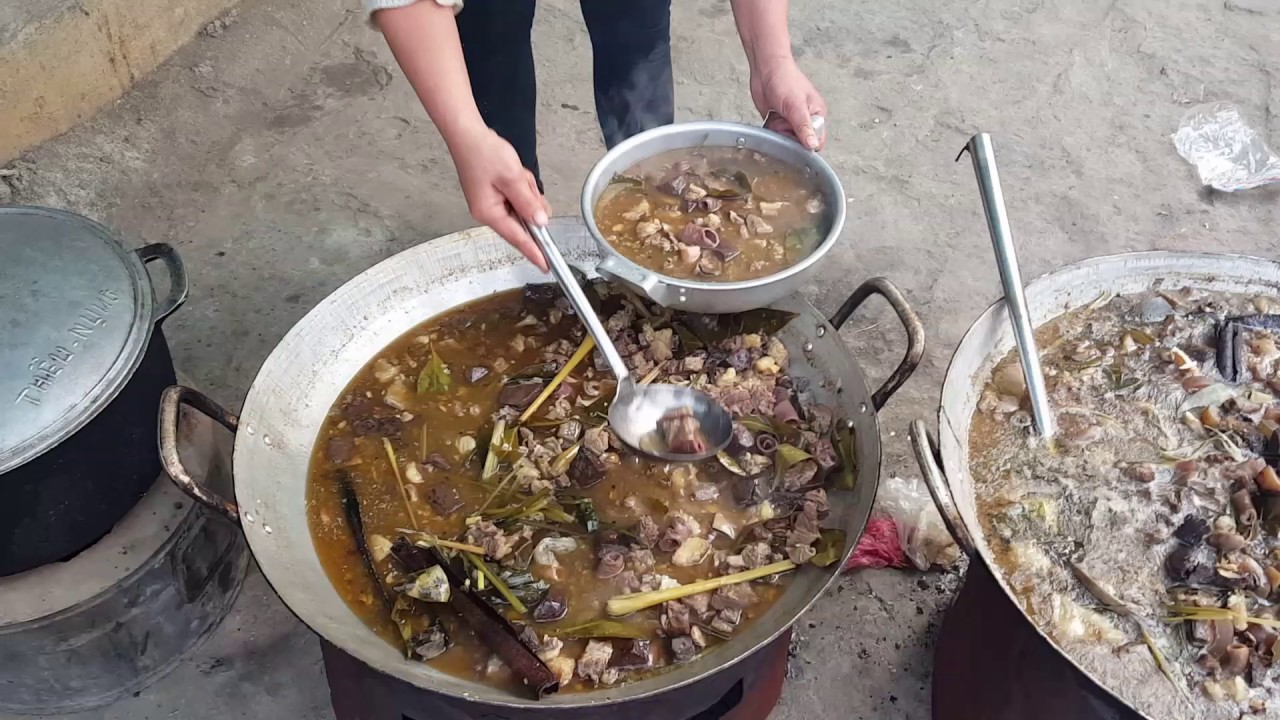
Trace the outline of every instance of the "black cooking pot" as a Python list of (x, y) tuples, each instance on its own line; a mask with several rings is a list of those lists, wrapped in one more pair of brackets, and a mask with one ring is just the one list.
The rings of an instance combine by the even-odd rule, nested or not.
[[(158, 402), (163, 389), (175, 382), (175, 371), (159, 323), (182, 303), (188, 293), (184, 268), (175, 250), (167, 244), (148, 245), (134, 252), (126, 251), (104, 226), (66, 211), (29, 207), (0, 207), (0, 497), (0, 577), (73, 556), (107, 533), (147, 491), (162, 470), (155, 447)], [(144, 264), (159, 259), (168, 269), (170, 289), (163, 301), (156, 298)]]

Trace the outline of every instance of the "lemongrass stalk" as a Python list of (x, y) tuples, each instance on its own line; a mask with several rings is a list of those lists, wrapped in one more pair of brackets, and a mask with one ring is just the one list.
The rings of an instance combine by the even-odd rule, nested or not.
[(517, 421), (522, 424), (535, 413), (545, 401), (559, 386), (564, 380), (576, 367), (595, 347), (594, 339), (588, 334), (575, 352), (537, 397), (521, 415)]
[(757, 568), (719, 577), (702, 580), (668, 589), (618, 595), (608, 600), (605, 608), (608, 615), (615, 617), (622, 617), (660, 604), (711, 591), (727, 586), (750, 581), (796, 569), (797, 565), (789, 560), (784, 560)]
[(428, 533), (418, 530), (406, 528), (397, 528), (397, 532), (416, 537), (420, 546), (436, 546), (465, 552), (469, 552), (481, 555), (485, 554), (484, 548), (474, 545), (441, 539)]
[(397, 483), (412, 526), (416, 529), (420, 527), (416, 515), (410, 502), (398, 464), (394, 449), (389, 439), (383, 436), (382, 441)]
[(502, 442), (502, 437), (505, 433), (506, 427), (506, 420), (500, 417), (495, 423), (489, 442), (487, 452), (482, 470), (481, 481), (483, 483), (488, 481), (497, 471), (500, 461), (496, 450)]
[(494, 574), (480, 557), (474, 554), (468, 553), (463, 556), (476, 567), (484, 578), (492, 584), (497, 592), (504, 597), (514, 610), (521, 614), (527, 614), (527, 608), (511, 591), (503, 581)]

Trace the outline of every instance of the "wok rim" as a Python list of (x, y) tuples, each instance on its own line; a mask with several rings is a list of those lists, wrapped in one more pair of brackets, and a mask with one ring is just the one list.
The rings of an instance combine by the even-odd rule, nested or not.
[[(854, 392), (852, 406), (866, 408), (857, 414), (867, 416), (862, 427), (870, 427), (874, 453), (859, 457), (859, 472), (854, 493), (866, 492), (858, 489), (870, 484), (870, 501), (859, 507), (856, 496), (850, 500), (854, 507), (852, 520), (842, 528), (848, 533), (847, 546), (839, 562), (816, 570), (827, 574), (825, 581), (816, 587), (791, 618), (766, 632), (762, 639), (746, 643), (742, 649), (715, 665), (715, 654), (685, 665), (677, 665), (634, 681), (609, 688), (552, 695), (538, 701), (513, 694), (500, 698), (478, 698), (465, 690), (457, 691), (421, 682), (424, 678), (400, 671), (406, 663), (403, 659), (392, 667), (365, 649), (366, 642), (354, 647), (318, 629), (324, 622), (310, 623), (280, 589), (288, 580), (284, 575), (274, 580), (258, 559), (260, 552), (269, 556), (279, 555), (276, 545), (280, 539), (267, 540), (261, 533), (244, 531), (251, 552), (265, 581), (283, 604), (309, 630), (368, 667), (427, 692), (476, 705), (508, 709), (561, 711), (601, 707), (650, 699), (704, 681), (731, 668), (768, 645), (793, 626), (826, 593), (852, 555), (870, 517), (883, 459), (883, 447), (879, 417), (871, 401), (871, 392), (862, 369), (851, 349), (840, 340), (839, 332), (797, 291), (783, 300), (793, 299), (804, 309), (797, 321), (807, 316), (845, 351), (854, 376), (840, 376), (843, 396)], [(244, 397), (242, 419), (268, 406), (269, 393), (261, 386), (265, 368), (281, 361), (275, 357), (309, 324), (332, 310), (338, 298), (368, 277), (404, 261), (408, 253), (429, 252), (424, 246), (477, 241), (493, 234), (488, 228), (479, 227), (455, 232), (401, 251), (360, 272), (322, 298), (290, 328), (264, 360)], [(267, 482), (261, 479), (238, 481), (247, 475), (242, 447), (249, 443), (254, 432), (243, 425), (235, 440), (232, 461), (235, 499), (241, 508), (252, 508), (249, 486)], [(689, 676), (671, 684), (661, 682), (664, 677), (692, 668)], [(594, 262), (569, 262), (589, 276), (595, 276)], [(551, 228), (569, 223), (582, 227), (581, 218), (553, 218)], [(451, 675), (453, 679), (471, 687), (493, 689), (484, 683)], [(439, 309), (419, 323), (458, 306)], [(314, 553), (314, 542), (308, 533), (306, 541)], [(350, 620), (368, 628), (352, 614)], [(369, 636), (380, 643), (384, 642), (370, 631)], [(758, 628), (763, 617), (751, 623)], [(733, 640), (716, 647), (729, 647)], [(510, 291), (522, 285), (501, 288)], [(778, 600), (793, 591), (789, 588)], [(513, 249), (509, 253), (519, 261)], [(807, 566), (798, 571), (810, 571)]]

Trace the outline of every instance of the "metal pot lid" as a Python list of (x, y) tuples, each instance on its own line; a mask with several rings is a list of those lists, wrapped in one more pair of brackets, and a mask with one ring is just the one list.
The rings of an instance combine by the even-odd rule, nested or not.
[[(31, 207), (0, 208), (0, 404), (0, 474), (37, 457), (81, 428), (120, 392), (138, 366), (149, 342), (154, 322), (173, 310), (185, 297), (185, 274), (169, 246), (149, 246), (135, 253), (124, 249), (106, 228), (86, 218), (66, 211)], [(152, 258), (166, 260), (175, 289), (159, 314), (144, 263)]]

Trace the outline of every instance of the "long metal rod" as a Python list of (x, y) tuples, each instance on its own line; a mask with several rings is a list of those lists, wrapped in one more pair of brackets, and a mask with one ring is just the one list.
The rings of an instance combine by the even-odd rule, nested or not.
[(526, 227), (539, 246), (547, 260), (549, 268), (558, 281), (578, 316), (594, 339), (598, 348), (621, 385), (630, 379), (630, 370), (609, 337), (607, 332), (578, 282), (566, 260), (562, 256), (546, 228), (532, 223), (526, 223)]
[(1010, 316), (1031, 404), (1034, 423), (1040, 435), (1045, 438), (1052, 438), (1056, 433), (1056, 422), (1050, 406), (1028, 309), (996, 164), (993, 145), (989, 134), (981, 133), (972, 137), (960, 156), (967, 150), (971, 157), (978, 182), (986, 219), (989, 227), (1007, 306)]

